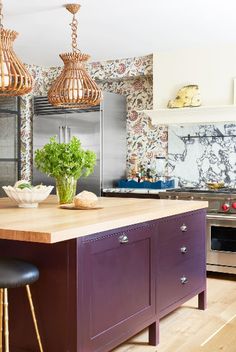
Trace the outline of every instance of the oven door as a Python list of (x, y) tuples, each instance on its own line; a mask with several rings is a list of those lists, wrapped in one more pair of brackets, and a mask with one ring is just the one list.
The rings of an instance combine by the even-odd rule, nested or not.
[(207, 218), (207, 269), (210, 270), (215, 271), (232, 273), (236, 273), (236, 215), (209, 215), (208, 213)]

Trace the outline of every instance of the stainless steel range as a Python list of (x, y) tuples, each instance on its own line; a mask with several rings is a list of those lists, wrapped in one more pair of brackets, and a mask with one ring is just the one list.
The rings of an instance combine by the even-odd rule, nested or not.
[(160, 198), (170, 199), (195, 200), (204, 200), (209, 202), (209, 206), (207, 212), (207, 270), (228, 273), (236, 273), (236, 189), (231, 189), (225, 188), (218, 190), (199, 189), (189, 188), (182, 188), (180, 189), (174, 189), (160, 194)]

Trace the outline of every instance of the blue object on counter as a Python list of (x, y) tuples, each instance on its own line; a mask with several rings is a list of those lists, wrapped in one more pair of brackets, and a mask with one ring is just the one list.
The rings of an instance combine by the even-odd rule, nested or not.
[(172, 180), (162, 181), (160, 180), (156, 182), (142, 181), (144, 182), (137, 182), (133, 180), (128, 181), (126, 180), (119, 180), (117, 186), (120, 188), (140, 188), (159, 189), (164, 189), (173, 188), (175, 187), (175, 183), (173, 178)]

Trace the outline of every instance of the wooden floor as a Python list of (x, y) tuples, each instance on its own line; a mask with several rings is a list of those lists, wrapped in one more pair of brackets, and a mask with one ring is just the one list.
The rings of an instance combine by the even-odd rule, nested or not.
[(236, 352), (236, 275), (230, 277), (225, 275), (221, 276), (212, 275), (208, 277), (208, 309), (204, 311), (197, 310), (197, 299), (195, 298), (188, 302), (180, 308), (161, 320), (160, 329), (160, 344), (156, 347), (147, 345), (147, 330), (145, 330), (117, 348), (113, 352), (195, 352)]

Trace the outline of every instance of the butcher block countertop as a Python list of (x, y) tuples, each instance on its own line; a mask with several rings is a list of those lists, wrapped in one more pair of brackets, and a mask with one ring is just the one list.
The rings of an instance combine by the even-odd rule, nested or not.
[(135, 224), (196, 210), (207, 208), (209, 202), (201, 201), (193, 201), (153, 199), (119, 198), (111, 198), (107, 197), (99, 198), (99, 206), (104, 208), (93, 210), (79, 210), (59, 209), (56, 196), (50, 196), (47, 200), (40, 204), (38, 208), (18, 208), (12, 201), (7, 198), (0, 198), (0, 239), (5, 239), (43, 243), (54, 243), (96, 233), (121, 227)]

